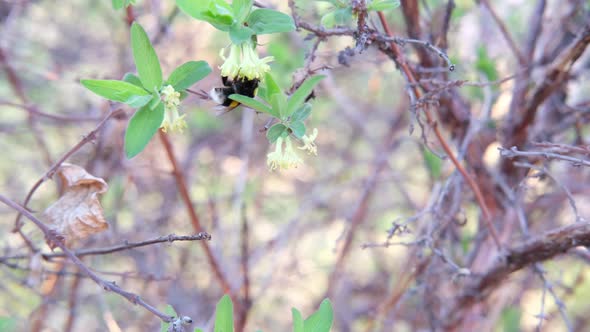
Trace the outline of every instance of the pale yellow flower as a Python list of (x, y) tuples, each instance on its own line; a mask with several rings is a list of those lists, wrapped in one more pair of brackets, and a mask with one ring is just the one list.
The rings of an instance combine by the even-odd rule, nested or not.
[(167, 85), (161, 92), (162, 99), (165, 107), (164, 118), (161, 127), (164, 132), (178, 132), (182, 133), (185, 128), (187, 128), (187, 124), (184, 119), (185, 115), (180, 115), (178, 111), (178, 107), (180, 103), (180, 93), (174, 90), (174, 89), (171, 85)]
[[(274, 152), (267, 154), (267, 164), (270, 171), (293, 168), (303, 164), (302, 159), (298, 156), (296, 152), (293, 148), (292, 143), (289, 137), (283, 138), (279, 137), (275, 143), (276, 147)], [(283, 144), (286, 146), (283, 152)]]
[(316, 155), (317, 157), (317, 146), (314, 141), (317, 138), (318, 132), (317, 128), (314, 128), (311, 135), (303, 135), (302, 140), (304, 145), (297, 148), (304, 150), (305, 150), (310, 154)]

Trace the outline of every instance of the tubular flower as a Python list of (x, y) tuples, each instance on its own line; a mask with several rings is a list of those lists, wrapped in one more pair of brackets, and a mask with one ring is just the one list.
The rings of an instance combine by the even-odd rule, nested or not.
[(165, 108), (164, 119), (161, 125), (162, 130), (167, 133), (169, 131), (174, 132), (176, 131), (181, 133), (187, 126), (186, 122), (184, 119), (185, 115), (180, 115), (178, 111), (178, 107), (180, 103), (180, 93), (174, 90), (174, 89), (171, 85), (167, 85), (161, 92), (162, 97)]
[(265, 73), (270, 71), (270, 66), (267, 64), (275, 59), (271, 56), (265, 57), (260, 59), (254, 48), (247, 44), (243, 44), (242, 51), (242, 62), (239, 75), (244, 76), (249, 80), (260, 79), (264, 76)]
[(302, 140), (304, 145), (297, 148), (300, 149), (305, 150), (310, 154), (316, 155), (317, 157), (317, 147), (314, 141), (317, 138), (318, 132), (317, 128), (314, 128), (311, 135), (303, 135)]
[(226, 58), (224, 54), (225, 52), (225, 48), (221, 49), (220, 53), (220, 57), (225, 61), (220, 68), (222, 76), (232, 78), (237, 77), (240, 71), (241, 55), (241, 46), (236, 45), (232, 44), (230, 50), (229, 56)]
[[(302, 159), (298, 156), (293, 148), (292, 143), (289, 137), (283, 138), (279, 137), (276, 142), (276, 147), (275, 151), (268, 154), (267, 157), (267, 164), (270, 171), (277, 169), (287, 169), (298, 166), (303, 163)], [(285, 148), (283, 152), (283, 142), (285, 144)]]
[(220, 56), (225, 62), (220, 66), (221, 76), (230, 78), (232, 80), (245, 78), (249, 80), (261, 79), (265, 73), (271, 71), (268, 63), (275, 59), (271, 56), (260, 59), (254, 48), (250, 43), (247, 42), (240, 45), (236, 45), (232, 44), (230, 48), (229, 56), (225, 58), (225, 49), (220, 50)]

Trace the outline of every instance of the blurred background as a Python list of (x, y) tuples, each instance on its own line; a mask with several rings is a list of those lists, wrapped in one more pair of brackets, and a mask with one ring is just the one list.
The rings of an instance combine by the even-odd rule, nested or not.
[[(189, 189), (190, 197), (204, 229), (213, 236), (208, 245), (244, 311), (237, 312), (246, 331), (290, 331), (292, 306), (309, 315), (325, 296), (331, 299), (335, 312), (334, 331), (430, 331), (445, 330), (445, 312), (468, 278), (465, 271), (477, 272), (477, 257), (486, 256), (486, 228), (475, 196), (448, 158), (422, 114), (423, 108), (439, 117), (443, 137), (471, 173), (494, 182), (495, 194), (482, 185), (486, 197), (503, 196), (495, 200), (501, 221), (496, 220), (502, 242), (508, 247), (524, 242), (527, 237), (590, 218), (589, 168), (557, 160), (536, 160), (544, 175), (502, 179), (500, 151), (517, 83), (533, 89), (588, 22), (589, 1), (547, 1), (529, 67), (515, 57), (494, 16), (501, 20), (514, 42), (524, 50), (539, 2), (534, 0), (456, 1), (449, 18), (448, 0), (403, 1), (419, 7), (420, 36), (414, 36), (403, 8), (387, 11), (385, 17), (395, 36), (418, 38), (440, 46), (441, 25), (448, 21), (447, 52), (457, 69), (450, 73), (440, 57), (419, 45), (399, 46), (425, 86), (426, 96), (420, 107), (409, 99), (406, 82), (390, 58), (374, 46), (352, 55), (343, 50), (356, 47), (353, 36), (330, 36), (320, 42), (309, 68), (327, 76), (318, 86), (308, 127), (318, 129), (318, 157), (300, 154), (306, 164), (290, 171), (268, 172), (265, 155), (271, 150), (263, 130), (268, 118), (243, 107), (218, 116), (213, 103), (192, 95), (181, 105), (189, 126), (185, 133), (168, 135)], [(134, 70), (129, 41), (128, 11), (113, 9), (110, 1), (34, 1), (0, 0), (0, 151), (0, 193), (19, 203), (48, 168), (86, 136), (115, 106), (84, 89), (78, 81), (83, 78), (117, 79)], [(16, 212), (5, 205), (0, 206), (0, 314), (3, 331), (158, 331), (159, 320), (143, 308), (101, 289), (66, 260), (37, 258), (14, 228)], [(189, 235), (195, 232), (172, 173), (172, 166), (157, 134), (142, 154), (128, 161), (123, 152), (124, 131), (132, 110), (125, 108), (125, 114), (108, 120), (94, 139), (67, 160), (108, 182), (109, 189), (101, 198), (109, 229), (76, 244), (74, 249), (107, 247), (128, 242), (138, 242), (170, 234)], [(84, 263), (103, 278), (137, 294), (162, 311), (170, 303), (178, 313), (192, 317), (195, 327), (212, 328), (215, 305), (224, 292), (198, 242), (173, 242), (83, 258)], [(587, 331), (590, 289), (587, 249), (578, 249), (535, 268), (526, 268), (512, 274), (472, 320), (483, 322), (482, 331)], [(221, 84), (219, 51), (230, 43), (227, 35), (178, 11), (173, 0), (138, 0), (131, 13), (152, 39), (166, 77), (175, 67), (189, 60), (206, 60), (215, 71), (191, 89), (208, 91)], [(545, 141), (588, 148), (590, 56), (585, 51), (573, 65), (566, 81), (539, 105), (536, 119), (529, 127), (530, 142)], [(303, 67), (318, 38), (306, 30), (260, 37), (259, 53), (276, 57), (271, 70), (286, 90), (291, 87), (294, 71)], [(59, 184), (48, 180), (36, 191), (28, 207), (38, 215), (59, 197)], [(297, 0), (294, 7), (302, 20), (316, 26), (332, 4), (326, 2)], [(26, 220), (21, 231), (44, 253), (50, 252), (39, 229)], [(261, 0), (260, 4), (292, 15), (287, 1)], [(451, 121), (454, 103), (467, 112), (463, 122)], [(529, 233), (521, 233), (517, 213), (525, 212)], [(384, 31), (374, 12), (368, 19), (369, 28)], [(462, 79), (476, 84), (444, 85)], [(470, 155), (481, 161), (474, 168)], [(10, 78), (8, 66), (18, 77)], [(489, 250), (490, 263), (497, 256)]]

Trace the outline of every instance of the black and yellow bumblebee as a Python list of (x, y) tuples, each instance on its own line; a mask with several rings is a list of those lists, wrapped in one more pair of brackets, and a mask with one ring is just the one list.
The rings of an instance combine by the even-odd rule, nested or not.
[(240, 103), (229, 98), (230, 95), (234, 94), (238, 94), (253, 98), (255, 97), (260, 81), (259, 79), (249, 79), (245, 77), (239, 77), (233, 80), (226, 76), (221, 76), (223, 87), (214, 87), (209, 93), (209, 97), (219, 105), (225, 107), (224, 112), (228, 112), (234, 109), (240, 105)]

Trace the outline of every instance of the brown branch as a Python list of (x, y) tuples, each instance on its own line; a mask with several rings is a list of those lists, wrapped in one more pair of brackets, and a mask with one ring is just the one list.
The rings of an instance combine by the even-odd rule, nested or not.
[(566, 252), (573, 248), (581, 246), (590, 246), (590, 223), (584, 222), (580, 222), (553, 230), (510, 249), (504, 254), (490, 267), (486, 273), (468, 282), (464, 288), (464, 290), (457, 300), (449, 310), (450, 315), (447, 328), (452, 328), (461, 319), (455, 313), (461, 313), (463, 309), (468, 307), (487, 298), (492, 292), (497, 287), (512, 273), (529, 266), (535, 263), (544, 261)]
[[(461, 164), (456, 157), (446, 140), (443, 136), (434, 119), (430, 112), (426, 109), (424, 113), (435, 134), (443, 149), (455, 167), (461, 174), (473, 192), (480, 207), (487, 227), (490, 234), (498, 248), (502, 247), (496, 231), (491, 221), (492, 217), (482, 193), (478, 185)], [(410, 84), (418, 83), (412, 71), (404, 60), (402, 54), (395, 43), (391, 41), (390, 46), (393, 52), (394, 58)], [(378, 12), (380, 21), (385, 31), (386, 35), (393, 36), (385, 17), (382, 12)], [(412, 88), (414, 95), (418, 98), (422, 97), (422, 93), (414, 84)]]
[(33, 222), (43, 233), (48, 241), (54, 244), (62, 250), (67, 258), (75, 264), (80, 271), (91, 279), (102, 288), (107, 291), (111, 291), (123, 297), (133, 304), (142, 306), (150, 312), (158, 317), (165, 322), (170, 322), (174, 318), (160, 311), (143, 300), (140, 296), (122, 289), (113, 282), (109, 282), (103, 279), (90, 269), (76, 256), (74, 252), (67, 248), (64, 242), (40, 220), (23, 207), (0, 194), (0, 202), (1, 202), (17, 211)]
[[(204, 231), (191, 199), (188, 188), (186, 184), (185, 178), (174, 154), (172, 143), (166, 134), (160, 130), (159, 135), (164, 147), (169, 160), (172, 166), (172, 170), (181, 198), (184, 203), (194, 230), (197, 232), (202, 232)], [(229, 282), (223, 274), (220, 264), (214, 256), (212, 251), (206, 241), (202, 241), (201, 244), (205, 253), (208, 262), (215, 275), (216, 279), (219, 283), (224, 293), (228, 293), (232, 299), (237, 311), (239, 308), (239, 301), (232, 289)]]
[[(205, 232), (200, 232), (199, 234), (193, 235), (180, 236), (173, 234), (139, 242), (126, 242), (123, 244), (102, 248), (86, 249), (74, 251), (74, 254), (79, 257), (95, 255), (103, 255), (150, 245), (167, 242), (170, 243), (177, 241), (187, 241), (210, 240), (211, 236)], [(49, 260), (60, 257), (66, 257), (66, 253), (61, 252), (55, 253), (42, 253), (41, 255), (45, 260)], [(0, 260), (11, 259), (18, 259), (27, 258), (30, 256), (24, 255), (18, 255), (16, 256), (12, 256), (0, 257)]]

